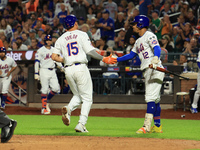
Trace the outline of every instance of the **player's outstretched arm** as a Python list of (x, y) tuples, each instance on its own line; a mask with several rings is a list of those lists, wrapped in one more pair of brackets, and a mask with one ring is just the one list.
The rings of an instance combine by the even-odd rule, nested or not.
[(63, 58), (59, 55), (55, 53), (52, 53), (52, 60), (54, 60), (54, 61), (63, 63), (64, 62), (64, 58)]
[(114, 64), (115, 62), (113, 61), (117, 58), (112, 58), (112, 55), (105, 57), (102, 56), (96, 52), (96, 49), (93, 50), (87, 53), (89, 55), (94, 58), (98, 60), (102, 60), (104, 62), (108, 64)]
[(119, 62), (126, 61), (134, 58), (137, 54), (135, 52), (131, 51), (130, 53), (125, 55), (121, 57), (119, 57), (116, 59), (118, 63)]

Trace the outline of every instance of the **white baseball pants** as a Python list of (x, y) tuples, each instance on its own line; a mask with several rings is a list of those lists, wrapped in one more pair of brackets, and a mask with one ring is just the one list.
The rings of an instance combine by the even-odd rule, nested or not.
[(79, 123), (80, 123), (84, 125), (88, 122), (87, 121), (91, 106), (93, 101), (93, 97), (92, 93), (93, 89), (92, 81), (90, 73), (86, 64), (78, 64), (80, 65), (75, 65), (69, 66), (65, 68), (65, 75), (71, 90), (73, 94), (73, 96), (68, 106), (72, 112), (74, 110), (82, 103), (80, 119), (79, 118)]
[(5, 94), (8, 93), (9, 86), (12, 78), (12, 75), (11, 75), (8, 77), (0, 78), (0, 92), (1, 94)]
[(155, 101), (155, 103), (158, 103), (160, 100), (160, 95), (162, 84), (164, 77), (165, 74), (162, 72), (148, 68), (147, 68), (144, 73), (145, 83), (145, 100), (147, 103), (150, 102)]
[(52, 70), (46, 69), (41, 68), (39, 73), (40, 75), (41, 91), (41, 93), (46, 94), (48, 93), (49, 85), (51, 89), (51, 90), (57, 93), (61, 92), (60, 91), (60, 87), (57, 77), (55, 69)]
[(193, 108), (198, 108), (198, 104), (197, 106), (199, 100), (200, 92), (200, 70), (198, 71), (197, 82), (197, 90), (195, 92), (192, 105)]

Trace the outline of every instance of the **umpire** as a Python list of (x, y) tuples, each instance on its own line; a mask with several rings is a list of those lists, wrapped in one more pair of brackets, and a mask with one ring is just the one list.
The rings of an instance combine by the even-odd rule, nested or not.
[(9, 141), (11, 138), (14, 132), (15, 128), (17, 125), (17, 121), (10, 119), (0, 108), (0, 128), (2, 128), (1, 133), (1, 143), (5, 143)]

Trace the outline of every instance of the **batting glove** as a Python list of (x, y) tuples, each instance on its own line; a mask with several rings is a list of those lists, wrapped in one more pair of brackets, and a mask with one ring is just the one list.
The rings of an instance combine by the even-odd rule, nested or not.
[(154, 56), (151, 62), (153, 64), (158, 64), (159, 61), (158, 56)]
[(103, 60), (101, 60), (105, 63), (110, 64), (115, 64), (117, 62), (117, 58), (113, 58), (112, 55), (111, 53), (111, 55), (107, 57), (103, 57)]
[(35, 80), (41, 80), (39, 78), (39, 74), (35, 74), (34, 77)]

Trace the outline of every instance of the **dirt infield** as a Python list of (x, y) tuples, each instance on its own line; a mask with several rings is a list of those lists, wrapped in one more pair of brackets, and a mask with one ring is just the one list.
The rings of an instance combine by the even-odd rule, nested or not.
[[(8, 143), (4, 144), (0, 144), (0, 148), (3, 150), (33, 150), (38, 149), (36, 150), (44, 149), (53, 150), (57, 149), (62, 150), (66, 149), (73, 150), (116, 150), (120, 149), (127, 150), (133, 150), (131, 149), (140, 150), (179, 150), (192, 149), (196, 149), (200, 148), (200, 141), (184, 140), (157, 139), (143, 138), (134, 138), (104, 137), (72, 136), (41, 136), (19, 135), (14, 135), (12, 139)], [(121, 117), (128, 117), (143, 118), (146, 110), (122, 110), (100, 109), (92, 109), (89, 116), (98, 116)], [(200, 114), (192, 114), (188, 111), (185, 112), (181, 109), (177, 111), (171, 110), (162, 110), (161, 117), (166, 119), (188, 119), (200, 120)], [(9, 114), (18, 115), (27, 115), (29, 114), (40, 115), (40, 108), (33, 108), (14, 106), (8, 106), (5, 111), (9, 116)], [(61, 115), (61, 109), (52, 109), (51, 115)], [(78, 117), (80, 110), (76, 110), (71, 114)], [(181, 115), (185, 115), (184, 118), (181, 117)]]

